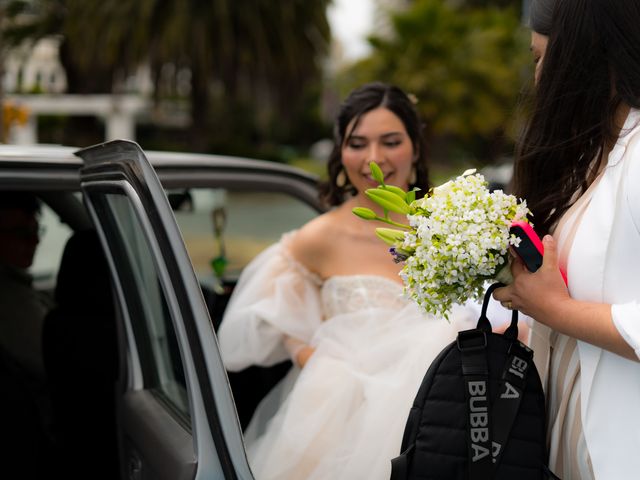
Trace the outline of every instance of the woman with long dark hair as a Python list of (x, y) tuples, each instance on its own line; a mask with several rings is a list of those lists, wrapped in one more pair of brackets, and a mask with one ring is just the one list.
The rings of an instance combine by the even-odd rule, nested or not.
[(375, 82), (354, 90), (340, 108), (334, 131), (335, 147), (328, 162), (329, 178), (321, 193), (332, 208), (261, 254), (243, 272), (220, 327), (219, 336), (223, 359), (228, 369), (239, 370), (253, 364), (268, 365), (290, 358), (295, 365), (286, 378), (261, 404), (245, 434), (250, 464), (258, 480), (314, 479), (318, 480), (389, 479), (392, 458), (398, 455), (407, 415), (427, 366), (460, 329), (470, 328), (474, 313), (461, 308), (453, 311), (450, 322), (423, 314), (413, 302), (402, 297), (401, 266), (393, 262), (386, 246), (373, 234), (377, 224), (365, 221), (352, 214), (353, 207), (368, 207), (382, 214), (380, 208), (366, 197), (363, 191), (378, 185), (371, 177), (369, 162), (377, 162), (387, 183), (401, 187), (418, 186), (425, 192), (428, 185), (421, 124), (411, 99), (398, 87)]
[[(533, 0), (531, 5), (532, 51), (536, 63), (535, 92), (531, 114), (518, 148), (514, 180), (515, 194), (527, 200), (537, 232), (544, 234), (545, 262), (538, 272), (530, 274), (519, 260), (513, 263), (514, 284), (496, 291), (494, 296), (505, 305), (519, 310), (535, 318), (531, 340), (541, 372), (547, 372), (548, 424), (551, 469), (563, 478), (602, 479), (635, 478), (640, 470), (640, 304), (640, 18), (640, 3), (636, 0)], [(558, 268), (567, 271), (568, 287), (563, 282)]]

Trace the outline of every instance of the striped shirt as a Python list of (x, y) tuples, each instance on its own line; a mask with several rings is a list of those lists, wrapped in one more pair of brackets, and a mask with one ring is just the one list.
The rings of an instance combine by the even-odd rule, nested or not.
[[(580, 362), (576, 339), (551, 330), (549, 338), (549, 374), (546, 385), (547, 397), (548, 424), (547, 426), (549, 454), (549, 466), (554, 473), (565, 480), (591, 480), (595, 478), (589, 454), (584, 436), (581, 413)], [(583, 215), (590, 201), (595, 187), (601, 178), (601, 173), (580, 198), (567, 210), (558, 223), (553, 235), (558, 243), (560, 268), (566, 272), (569, 253), (577, 230)]]

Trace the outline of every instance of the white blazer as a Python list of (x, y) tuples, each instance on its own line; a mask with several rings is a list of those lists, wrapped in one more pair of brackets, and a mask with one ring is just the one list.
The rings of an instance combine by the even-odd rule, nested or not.
[[(620, 137), (608, 157), (608, 163), (578, 228), (567, 262), (568, 286), (571, 295), (574, 299), (612, 304), (611, 312), (615, 326), (640, 358), (640, 111), (632, 109), (626, 121)], [(640, 364), (584, 342), (577, 341), (581, 370), (581, 411), (585, 438), (596, 478), (600, 480), (620, 480), (640, 478)]]

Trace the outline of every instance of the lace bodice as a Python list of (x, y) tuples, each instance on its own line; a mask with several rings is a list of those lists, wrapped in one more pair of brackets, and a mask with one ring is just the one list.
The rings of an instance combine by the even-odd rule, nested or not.
[(397, 311), (406, 306), (407, 300), (402, 294), (402, 287), (399, 283), (381, 276), (369, 275), (347, 275), (343, 276), (333, 276), (324, 282), (321, 289), (321, 299), (326, 319), (339, 314), (352, 313), (371, 308), (393, 309)]

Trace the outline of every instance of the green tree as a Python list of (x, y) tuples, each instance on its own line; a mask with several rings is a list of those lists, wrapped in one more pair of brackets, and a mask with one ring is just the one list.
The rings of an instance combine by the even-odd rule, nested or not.
[(492, 6), (503, 7), (511, 7), (516, 9), (520, 14), (522, 7), (522, 0), (458, 0), (458, 4), (469, 7), (488, 7)]
[(505, 134), (512, 126), (515, 108), (526, 70), (527, 52), (526, 36), (519, 22), (519, 14), (512, 8), (455, 6), (440, 0), (415, 0), (408, 9), (392, 16), (392, 38), (375, 37), (369, 38), (373, 48), (371, 56), (346, 73), (347, 83), (361, 82), (365, 79), (381, 79), (395, 83), (414, 94), (418, 100), (417, 106), (426, 121), (428, 136), (450, 137), (480, 162), (492, 162), (505, 151)]
[(63, 63), (69, 74), (70, 90), (75, 91), (85, 88), (87, 79), (92, 78), (113, 85), (115, 76), (123, 77), (146, 61), (150, 66), (158, 97), (162, 95), (160, 84), (163, 69), (170, 64), (176, 71), (187, 68), (191, 76), (191, 90), (190, 99), (194, 142), (202, 149), (215, 126), (210, 123), (211, 107), (224, 101), (224, 110), (230, 112), (226, 124), (233, 124), (236, 113), (251, 105), (250, 115), (258, 131), (266, 131), (275, 120), (290, 128), (295, 122), (290, 98), (303, 95), (308, 86), (320, 81), (319, 61), (328, 49), (330, 31), (325, 10), (330, 0), (185, 0), (35, 0), (22, 3), (25, 12), (32, 12), (30, 23), (23, 20), (12, 34), (14, 38), (58, 33), (63, 35)]

